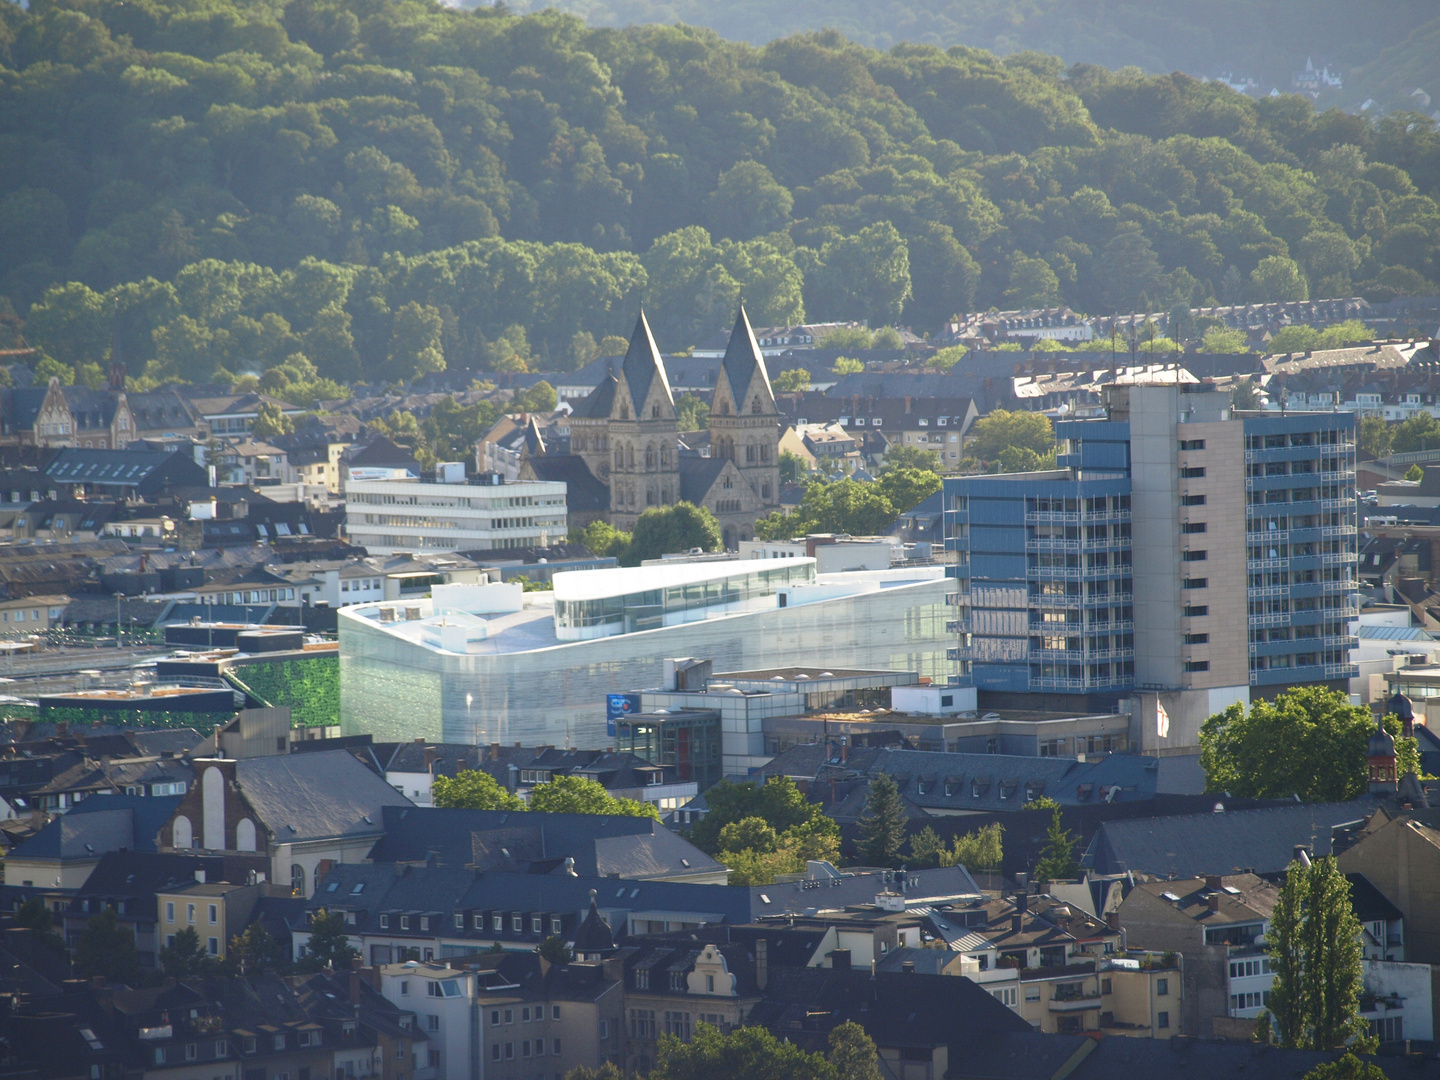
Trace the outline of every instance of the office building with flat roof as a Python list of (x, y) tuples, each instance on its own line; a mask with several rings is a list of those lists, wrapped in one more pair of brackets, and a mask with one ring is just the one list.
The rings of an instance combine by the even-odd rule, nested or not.
[(607, 694), (664, 684), (667, 657), (702, 656), (723, 670), (752, 671), (780, 662), (799, 666), (900, 670), (943, 684), (953, 682), (951, 621), (956, 585), (940, 567), (925, 566), (817, 575), (813, 558), (673, 564), (555, 574), (553, 591), (524, 593), (518, 583), (437, 586), (429, 600), (354, 605), (338, 612), (342, 725), (347, 733), (371, 732), (379, 739), (598, 746), (614, 741), (606, 726)]
[(1107, 389), (1107, 419), (1057, 423), (1058, 468), (1041, 472), (956, 478), (945, 481), (945, 528), (962, 590), (959, 658), (969, 665), (982, 703), (1062, 707), (1066, 698), (1089, 710), (1119, 706), (1137, 713), (1142, 750), (1178, 751), (1197, 746), (1199, 725), (1210, 715), (1255, 693), (1270, 696), (1292, 685), (1318, 683), (1344, 689), (1355, 673), (1347, 624), (1359, 609), (1356, 576), (1355, 418), (1347, 412), (1232, 413), (1229, 396), (1208, 385), (1123, 385)]
[(564, 482), (534, 480), (509, 483), (465, 482), (463, 465), (442, 462), (437, 480), (408, 478), (349, 480), (346, 489), (346, 534), (351, 543), (365, 548), (372, 555), (389, 555), (399, 552), (424, 553), (540, 547), (563, 541), (567, 534), (567, 488)]

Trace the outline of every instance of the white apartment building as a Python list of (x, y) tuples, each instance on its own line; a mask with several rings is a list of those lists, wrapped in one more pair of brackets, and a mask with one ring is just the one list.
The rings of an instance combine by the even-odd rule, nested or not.
[(346, 529), (348, 540), (375, 555), (402, 551), (415, 553), (547, 546), (565, 539), (568, 528), (565, 483), (540, 481), (491, 484), (465, 483), (462, 466), (440, 465), (436, 481), (410, 479), (350, 480), (347, 485)]

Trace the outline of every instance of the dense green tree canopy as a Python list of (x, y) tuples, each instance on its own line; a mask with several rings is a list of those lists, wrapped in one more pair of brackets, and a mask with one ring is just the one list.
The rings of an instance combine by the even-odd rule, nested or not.
[(725, 328), (742, 291), (757, 322), (850, 318), (933, 329), (958, 310), (1057, 300), (1091, 312), (1230, 299), (1432, 291), (1440, 277), (1440, 133), (1430, 117), (1396, 111), (1377, 120), (1316, 109), (1302, 97), (1246, 98), (1214, 82), (1063, 63), (1049, 57), (903, 43), (881, 53), (826, 30), (751, 47), (687, 26), (592, 27), (551, 9), (520, 18), (502, 5), (458, 9), (427, 0), (208, 1), (203, 13), (173, 0), (53, 0), (0, 8), (0, 286), (43, 351), (71, 368), (106, 361), (115, 340), (131, 375), (160, 380), (261, 373), (301, 355), (323, 380), (406, 379), (440, 368), (572, 367), (629, 324), (640, 297), (652, 300), (662, 347), (675, 348)]
[(435, 776), (432, 785), (432, 800), (435, 807), (491, 810), (525, 810), (525, 803), (487, 773), (477, 770), (461, 770), (453, 777), (441, 775)]
[[(1201, 729), (1201, 762), (1206, 772), (1208, 790), (1243, 797), (1265, 798), (1298, 796), (1305, 801), (1342, 801), (1362, 795), (1367, 786), (1366, 747), (1377, 726), (1368, 709), (1350, 705), (1345, 695), (1322, 687), (1299, 687), (1269, 700), (1254, 701), (1248, 709), (1238, 703), (1207, 719)], [(1402, 738), (1399, 721), (1391, 715), (1385, 719), (1386, 729), (1396, 738), (1398, 775), (1420, 771), (1418, 748), (1413, 738)]]

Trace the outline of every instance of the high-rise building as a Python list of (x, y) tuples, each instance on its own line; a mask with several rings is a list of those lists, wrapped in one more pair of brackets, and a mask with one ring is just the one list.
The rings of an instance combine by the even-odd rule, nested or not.
[(1107, 391), (1107, 419), (1057, 423), (1058, 468), (1039, 472), (965, 477), (945, 481), (946, 535), (963, 585), (957, 659), (968, 664), (983, 705), (1083, 699), (1091, 708), (1125, 701), (1139, 714), (1140, 750), (1178, 750), (1197, 746), (1200, 723), (1228, 705), (1306, 682), (1343, 687), (1355, 673), (1346, 622), (1357, 612), (1353, 413), (1232, 413), (1229, 396), (1207, 385), (1114, 386)]

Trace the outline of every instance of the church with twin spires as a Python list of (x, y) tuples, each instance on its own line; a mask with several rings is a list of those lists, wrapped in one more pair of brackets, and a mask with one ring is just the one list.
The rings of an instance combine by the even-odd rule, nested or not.
[(754, 521), (779, 506), (779, 445), (781, 422), (765, 365), (743, 305), (718, 368), (707, 432), (682, 433), (665, 368), (642, 308), (625, 354), (571, 414), (569, 455), (530, 454), (519, 472), (522, 479), (565, 480), (570, 521), (579, 527), (599, 518), (629, 532), (645, 509), (686, 501), (709, 508), (719, 521), (727, 548), (754, 537)]

